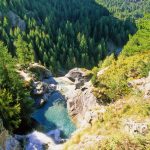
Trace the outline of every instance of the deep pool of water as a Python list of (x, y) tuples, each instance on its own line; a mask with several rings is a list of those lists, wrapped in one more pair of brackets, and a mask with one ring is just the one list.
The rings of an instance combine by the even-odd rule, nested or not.
[(72, 122), (68, 114), (65, 101), (63, 97), (60, 92), (55, 91), (50, 97), (47, 103), (42, 107), (36, 110), (32, 115), (32, 116), (43, 128), (43, 132), (47, 132), (51, 130), (57, 129), (61, 130), (61, 137), (65, 138), (69, 138), (72, 132), (74, 132), (76, 128), (74, 124)]

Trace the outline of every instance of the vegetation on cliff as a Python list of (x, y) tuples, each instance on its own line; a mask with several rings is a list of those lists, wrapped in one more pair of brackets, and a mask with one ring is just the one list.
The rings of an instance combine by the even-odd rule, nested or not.
[(5, 128), (9, 130), (10, 131), (14, 131), (14, 129), (18, 128), (22, 120), (23, 121), (28, 121), (30, 117), (31, 107), (32, 101), (29, 97), (29, 92), (26, 88), (23, 82), (16, 71), (16, 69), (17, 59), (13, 59), (10, 53), (8, 53), (8, 49), (6, 48), (2, 42), (0, 42), (0, 109), (0, 116), (3, 122)]
[[(92, 80), (96, 88), (95, 87), (95, 92), (98, 99), (102, 100), (102, 96), (106, 101), (106, 98), (111, 100), (113, 101), (126, 95), (132, 90), (128, 83), (132, 80), (135, 79), (144, 77), (148, 75), (150, 68), (150, 25), (149, 27), (150, 19), (150, 15), (146, 15), (146, 16), (138, 21), (138, 26), (139, 30), (137, 32), (134, 36), (130, 38), (129, 42), (124, 46), (123, 50), (118, 58), (116, 59), (112, 56), (106, 58), (103, 63), (101, 62), (100, 61), (99, 68), (93, 70), (96, 70), (94, 76)], [(97, 71), (101, 69), (104, 69), (106, 67), (110, 68), (106, 70), (104, 74), (97, 76)]]
[[(86, 126), (81, 128), (75, 132), (70, 140), (64, 145), (64, 149), (67, 150), (74, 150), (78, 149), (89, 150), (93, 150), (93, 145), (95, 150), (122, 150), (126, 148), (128, 149), (139, 150), (149, 150), (150, 144), (150, 135), (149, 130), (150, 122), (149, 124), (150, 107), (149, 100), (147, 100), (143, 99), (141, 95), (129, 95), (119, 100), (113, 104), (107, 105), (103, 108), (105, 108), (105, 112), (98, 114), (98, 119), (92, 121), (91, 125)], [(145, 130), (141, 130), (143, 127), (145, 127)], [(91, 137), (90, 141), (87, 137)], [(97, 138), (101, 138), (98, 141)], [(140, 134), (140, 130), (142, 131)], [(95, 110), (92, 111), (96, 111), (96, 108)]]
[[(66, 143), (64, 149), (68, 150), (79, 149), (92, 150), (94, 145), (94, 150), (117, 150), (128, 149), (149, 150), (150, 144), (150, 117), (150, 101), (149, 103), (150, 98), (146, 98), (142, 95), (145, 95), (138, 89), (132, 87), (130, 81), (134, 81), (135, 79), (139, 79), (136, 85), (140, 84), (145, 93), (146, 88), (143, 86), (150, 83), (149, 77), (147, 77), (150, 70), (150, 53), (149, 49), (150, 43), (150, 25), (149, 27), (150, 19), (149, 20), (150, 15), (146, 15), (146, 16), (138, 21), (138, 31), (134, 36), (130, 38), (129, 42), (125, 45), (121, 53), (117, 59), (114, 55), (107, 57), (104, 61), (99, 63), (99, 67), (93, 69), (94, 75), (92, 81), (95, 87), (94, 92), (98, 99), (100, 106), (99, 110), (106, 110), (97, 114), (97, 118), (93, 118), (89, 125), (82, 127), (74, 133), (72, 138)], [(96, 113), (97, 108), (91, 111)], [(100, 72), (103, 70), (103, 73)]]

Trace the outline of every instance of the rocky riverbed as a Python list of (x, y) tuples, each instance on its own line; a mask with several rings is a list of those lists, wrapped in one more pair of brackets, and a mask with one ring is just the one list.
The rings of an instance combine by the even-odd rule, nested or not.
[[(77, 68), (70, 70), (65, 76), (61, 77), (54, 78), (49, 70), (42, 66), (38, 64), (32, 64), (25, 70), (16, 70), (22, 77), (25, 82), (31, 84), (32, 88), (31, 95), (35, 101), (35, 105), (34, 105), (36, 109), (32, 115), (32, 117), (39, 125), (38, 129), (29, 134), (22, 136), (16, 135), (10, 139), (12, 140), (24, 142), (23, 143), (26, 150), (35, 149), (40, 150), (45, 149), (62, 149), (64, 142), (69, 138), (70, 138), (72, 133), (76, 130), (76, 126), (80, 126), (85, 120), (84, 116), (92, 107), (96, 106), (96, 99), (92, 93), (92, 87), (89, 76), (88, 77), (83, 69)], [(11, 149), (13, 147), (12, 142), (7, 143)]]

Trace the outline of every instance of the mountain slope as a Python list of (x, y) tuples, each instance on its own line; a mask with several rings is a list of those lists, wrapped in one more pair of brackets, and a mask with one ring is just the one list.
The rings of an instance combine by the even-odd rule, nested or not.
[[(68, 69), (72, 68), (76, 66), (80, 66), (90, 68), (97, 64), (99, 60), (103, 59), (109, 52), (110, 54), (107, 44), (109, 41), (118, 47), (122, 47), (126, 43), (128, 39), (128, 33), (133, 34), (136, 30), (135, 26), (128, 21), (121, 21), (113, 17), (106, 8), (98, 4), (93, 0), (81, 0), (83, 1), (75, 0), (54, 0), (50, 1), (46, 0), (33, 1), (25, 0), (17, 1), (19, 0), (11, 1), (5, 1), (0, 2), (2, 9), (1, 16), (1, 25), (0, 34), (1, 32), (0, 40), (4, 41), (12, 55), (15, 56), (18, 47), (23, 51), (25, 45), (29, 45), (28, 51), (34, 52), (35, 61), (39, 61), (44, 64), (52, 70), (55, 71), (63, 68)], [(18, 40), (24, 43), (24, 46), (20, 47), (17, 43)]]
[[(132, 37), (124, 48), (117, 60), (112, 56), (108, 57), (99, 67), (101, 68), (94, 68), (93, 70), (95, 73), (92, 80), (95, 87), (94, 92), (99, 104), (99, 107), (96, 107), (89, 112), (87, 116), (83, 116), (90, 121), (83, 128), (82, 126), (74, 133), (72, 137), (65, 145), (64, 149), (70, 150), (75, 149), (82, 149), (87, 150), (92, 149), (101, 150), (108, 150), (117, 149), (121, 150), (125, 148), (129, 149), (140, 150), (149, 150), (150, 144), (150, 128), (149, 130), (150, 122), (150, 97), (149, 93), (150, 89), (150, 65), (149, 36), (149, 26), (150, 20), (148, 19), (150, 16), (148, 15), (141, 19), (140, 19), (138, 24), (139, 28), (138, 32)], [(135, 39), (141, 44), (139, 46)], [(145, 46), (145, 41), (147, 45), (147, 49)], [(130, 55), (127, 55), (129, 50)], [(92, 117), (91, 113), (92, 114), (96, 117)], [(88, 117), (91, 115), (91, 118)]]

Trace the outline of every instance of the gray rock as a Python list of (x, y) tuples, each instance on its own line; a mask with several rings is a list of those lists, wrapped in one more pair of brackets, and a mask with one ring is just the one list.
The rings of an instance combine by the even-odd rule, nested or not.
[(92, 125), (92, 122), (99, 120), (102, 120), (103, 119), (103, 115), (106, 111), (107, 110), (103, 107), (105, 106), (98, 106), (96, 107), (92, 108), (94, 109), (89, 110), (86, 112), (85, 113), (84, 118), (83, 116), (83, 120), (81, 120), (80, 127), (84, 127), (88, 125)]
[(33, 93), (35, 95), (44, 95), (45, 93), (45, 97), (49, 96), (50, 94), (56, 90), (57, 86), (53, 84), (48, 84), (44, 82), (38, 81), (36, 82), (34, 82), (33, 85), (34, 88)]
[(34, 86), (33, 94), (36, 98), (35, 99), (37, 108), (38, 107), (42, 107), (49, 99), (49, 98), (54, 91), (56, 91), (56, 87), (57, 89), (56, 85), (52, 84), (48, 84), (44, 82), (38, 81), (37, 82), (33, 82), (33, 88)]
[(66, 77), (73, 81), (75, 81), (76, 78), (81, 78), (83, 76), (84, 72), (79, 68), (75, 68), (71, 70), (64, 76)]
[(125, 131), (126, 131), (132, 135), (139, 134), (143, 134), (143, 135), (147, 133), (149, 129), (148, 130), (148, 125), (150, 122), (150, 121), (141, 122), (137, 122), (131, 119), (128, 119), (124, 121), (124, 125)]
[(35, 88), (33, 92), (34, 95), (42, 95), (46, 93), (48, 89), (48, 85), (42, 82), (38, 81), (39, 82), (34, 82), (34, 86)]
[(81, 79), (76, 78), (75, 81), (75, 83), (76, 89), (80, 89), (84, 84), (84, 80), (80, 78)]
[(90, 77), (89, 79), (89, 75), (88, 77), (85, 71), (82, 70), (84, 69), (79, 68), (75, 68), (71, 70), (64, 76), (66, 77), (72, 81), (75, 82), (76, 79), (80, 80), (84, 80), (85, 82), (89, 81)]
[(21, 150), (22, 149), (19, 142), (14, 138), (10, 136), (6, 141), (5, 146), (5, 150)]
[[(82, 70), (84, 69), (76, 68), (71, 70), (70, 70), (68, 74), (64, 77), (58, 78), (56, 78), (57, 83), (58, 81), (58, 88), (59, 86), (62, 93), (65, 97), (67, 101), (67, 107), (69, 114), (74, 122), (75, 122), (77, 126), (80, 126), (83, 121), (85, 114), (92, 108), (97, 106), (97, 100), (93, 93), (92, 94), (93, 87), (90, 81), (88, 83), (86, 79), (86, 73)], [(86, 120), (85, 122), (87, 122)]]

